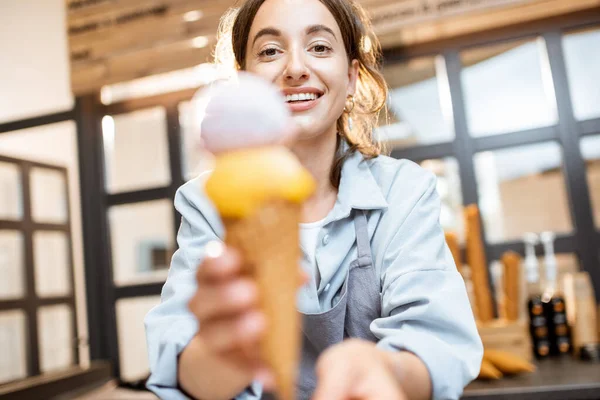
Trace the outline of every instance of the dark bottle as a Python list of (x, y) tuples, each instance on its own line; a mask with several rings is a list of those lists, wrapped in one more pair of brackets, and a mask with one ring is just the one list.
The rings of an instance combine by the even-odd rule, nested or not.
[(550, 345), (550, 353), (554, 355), (570, 354), (572, 347), (570, 330), (567, 320), (565, 299), (563, 295), (557, 291), (557, 266), (553, 243), (556, 236), (551, 232), (544, 232), (539, 236), (544, 247), (545, 256), (546, 283), (542, 297), (544, 312), (548, 326)]
[(539, 359), (549, 357), (551, 344), (547, 318), (542, 297), (542, 289), (539, 277), (539, 268), (537, 259), (535, 253), (535, 246), (538, 242), (538, 236), (533, 233), (527, 233), (524, 237), (526, 258), (525, 256), (525, 267), (527, 287), (527, 295), (528, 297), (527, 306), (529, 321), (529, 328), (532, 344), (534, 356)]

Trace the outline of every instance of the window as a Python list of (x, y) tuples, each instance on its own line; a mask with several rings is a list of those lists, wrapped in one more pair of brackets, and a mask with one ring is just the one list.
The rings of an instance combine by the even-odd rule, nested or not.
[(600, 228), (600, 135), (593, 136), (585, 137), (580, 141), (580, 146), (583, 157), (586, 162), (587, 172), (587, 179), (594, 218), (596, 227)]
[(20, 310), (0, 311), (0, 351), (2, 355), (0, 358), (0, 384), (27, 377), (27, 371), (26, 354), (27, 350), (26, 343), (26, 316), (24, 312)]
[(169, 264), (157, 265), (155, 255), (158, 251), (168, 253), (169, 257), (162, 257), (163, 260), (169, 260), (175, 249), (174, 236), (173, 206), (170, 200), (166, 199), (122, 205), (111, 207), (108, 214), (112, 247), (113, 269), (114, 282), (118, 285), (122, 285), (164, 281), (167, 275)]
[(600, 29), (597, 27), (594, 28), (577, 31), (566, 34), (563, 38), (563, 45), (571, 98), (576, 119), (581, 120), (596, 118), (600, 117), (600, 50)]
[(0, 230), (0, 276), (3, 276), (0, 280), (0, 300), (4, 300), (22, 298), (25, 294), (24, 269), (24, 247), (23, 236), (20, 231), (12, 230)]
[(200, 137), (198, 123), (199, 116), (194, 115), (193, 102), (184, 102), (179, 105), (179, 118), (181, 129), (181, 137), (182, 173), (186, 181), (194, 178), (203, 172), (211, 169), (213, 164), (213, 157), (209, 152), (200, 152)]
[(18, 168), (12, 164), (4, 162), (0, 162), (0, 219), (11, 220), (17, 220), (21, 219), (23, 214), (22, 203), (21, 181)]
[(67, 296), (72, 292), (69, 267), (70, 265), (70, 251), (68, 238), (64, 232), (38, 231), (33, 234), (34, 261), (36, 293), (40, 297)]
[(31, 173), (30, 181), (32, 201), (32, 217), (35, 222), (60, 224), (65, 223), (68, 219), (68, 214), (67, 185), (65, 176), (58, 171), (39, 168), (32, 168)]
[(453, 157), (448, 157), (441, 159), (432, 159), (423, 161), (419, 164), (424, 168), (435, 174), (437, 178), (437, 191), (441, 201), (440, 222), (444, 230), (450, 232), (454, 232), (461, 243), (464, 241), (464, 227), (463, 206), (459, 168), (457, 160)]
[(491, 46), (466, 50), (461, 53), (461, 58), (464, 68), (461, 75), (464, 93), (468, 127), (472, 137), (486, 136), (554, 125), (558, 120), (552, 80), (543, 40), (532, 40), (507, 43)]
[(112, 116), (105, 116), (102, 122), (103, 130), (106, 188), (107, 192), (114, 193), (167, 186), (171, 183), (165, 109), (160, 107)]
[[(0, 219), (0, 319), (0, 383), (60, 370), (76, 365), (79, 361), (77, 348), (76, 305), (73, 274), (71, 224), (68, 205), (67, 168), (0, 156), (5, 171), (17, 170), (17, 175), (30, 185), (9, 184), (12, 193), (4, 197), (12, 210), (21, 210), (22, 214), (10, 213), (19, 219)], [(4, 181), (14, 183), (14, 179)], [(37, 326), (35, 331), (28, 330)]]
[(392, 64), (384, 68), (384, 76), (389, 86), (388, 120), (383, 116), (376, 134), (378, 139), (387, 143), (389, 147), (404, 147), (453, 141), (454, 136), (449, 99), (448, 87), (438, 80), (436, 57), (414, 59), (404, 63)]
[(74, 343), (73, 318), (72, 311), (67, 305), (54, 305), (42, 307), (38, 310), (38, 329), (40, 356), (40, 369), (42, 373), (60, 370), (70, 366), (74, 360)]
[(475, 165), (479, 196), (479, 204), (485, 228), (486, 239), (493, 243), (514, 240), (521, 240), (523, 233), (530, 232), (552, 231), (559, 233), (570, 233), (572, 229), (562, 165), (561, 147), (555, 141), (538, 144), (479, 153), (475, 155)]

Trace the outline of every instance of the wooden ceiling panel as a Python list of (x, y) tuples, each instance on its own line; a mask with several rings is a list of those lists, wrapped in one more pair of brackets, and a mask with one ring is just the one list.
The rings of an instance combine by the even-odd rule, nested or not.
[(161, 73), (194, 66), (210, 61), (211, 50), (214, 45), (214, 39), (204, 48), (197, 49), (190, 46), (189, 40), (183, 41), (123, 54), (123, 55), (111, 58), (101, 63), (93, 63), (89, 65), (77, 66), (72, 71), (72, 85), (82, 93), (89, 92), (92, 87), (98, 89), (98, 82), (102, 82), (102, 86), (113, 83), (121, 82)]
[(213, 36), (218, 28), (218, 20), (214, 18), (181, 24), (182, 16), (177, 15), (160, 19), (155, 24), (147, 23), (142, 23), (123, 28), (118, 31), (97, 35), (90, 41), (77, 39), (72, 41), (70, 47), (71, 60), (74, 66), (108, 59), (119, 56), (125, 53), (143, 49), (168, 45), (170, 43), (176, 43), (199, 36)]
[[(70, 49), (73, 92), (77, 94), (98, 90), (104, 85), (189, 67), (209, 60), (219, 19), (228, 8), (237, 4), (240, 0), (65, 0), (68, 18), (67, 25)], [(374, 28), (380, 39), (384, 48), (422, 44), (505, 25), (532, 20), (588, 8), (600, 8), (600, 0), (359, 0), (373, 18)], [(207, 47), (198, 49), (192, 45), (192, 39), (204, 35), (209, 41)], [(191, 21), (188, 13), (201, 11), (202, 17)], [(470, 12), (466, 12), (470, 4), (477, 6)]]

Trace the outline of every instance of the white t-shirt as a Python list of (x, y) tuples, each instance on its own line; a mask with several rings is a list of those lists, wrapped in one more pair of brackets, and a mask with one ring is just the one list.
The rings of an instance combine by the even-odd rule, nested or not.
[(300, 246), (303, 252), (303, 260), (305, 264), (306, 271), (310, 273), (314, 273), (317, 288), (320, 282), (320, 273), (316, 267), (316, 249), (320, 230), (325, 224), (326, 218), (315, 222), (307, 223), (300, 223)]

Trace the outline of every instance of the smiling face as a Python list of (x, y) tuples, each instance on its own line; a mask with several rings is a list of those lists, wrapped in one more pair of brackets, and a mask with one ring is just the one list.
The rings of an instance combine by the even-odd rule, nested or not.
[(358, 72), (358, 61), (349, 62), (340, 28), (334, 17), (325, 5), (318, 0), (266, 0), (260, 7), (252, 23), (248, 37), (245, 60), (245, 69), (275, 83), (283, 92), (296, 122), (303, 128), (302, 138), (306, 139), (325, 134), (336, 134), (336, 122), (343, 112), (347, 97), (354, 94)]

